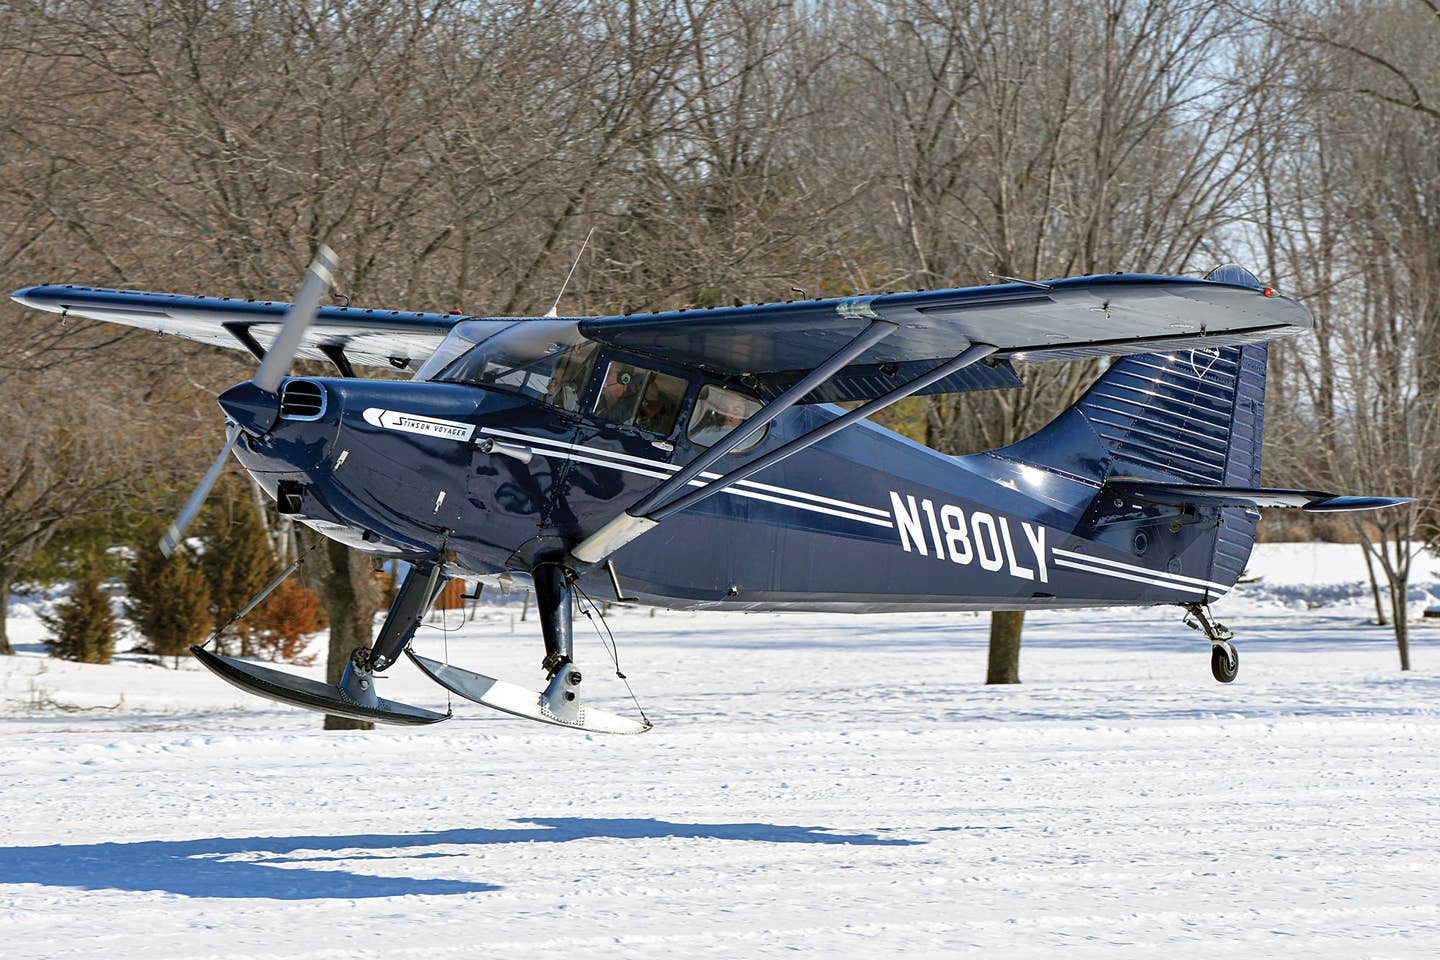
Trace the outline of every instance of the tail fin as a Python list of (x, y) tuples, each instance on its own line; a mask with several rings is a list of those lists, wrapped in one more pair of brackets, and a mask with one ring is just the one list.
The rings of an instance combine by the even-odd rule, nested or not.
[(1041, 431), (997, 453), (1097, 481), (1126, 478), (1201, 485), (1255, 487), (1259, 485), (1267, 345), (1262, 343), (1200, 351), (1129, 356), (1117, 359), (1073, 406)]
[[(1260, 485), (1267, 346), (1262, 344), (1122, 357), (1114, 362), (1080, 399), (1044, 430), (995, 453), (1091, 481), (1134, 479), (1176, 484), (1252, 488)], [(1216, 535), (1206, 579), (1227, 584), (1239, 579), (1253, 545), (1259, 511), (1242, 507), (1216, 508), (1220, 524), (1207, 528)], [(1138, 538), (1118, 540), (1115, 545), (1139, 555)]]
[[(1041, 432), (1004, 451), (1017, 458), (1060, 466), (1044, 451), (1055, 448), (1067, 450), (1073, 467), (1083, 460), (1083, 451), (1089, 449), (1092, 458), (1082, 475), (1099, 480), (1121, 477), (1202, 485), (1252, 487), (1259, 486), (1267, 349), (1264, 342), (1256, 344), (1124, 357), (1116, 361), (1072, 408)], [(1204, 280), (1259, 290), (1265, 289), (1251, 272), (1228, 263), (1212, 270)]]

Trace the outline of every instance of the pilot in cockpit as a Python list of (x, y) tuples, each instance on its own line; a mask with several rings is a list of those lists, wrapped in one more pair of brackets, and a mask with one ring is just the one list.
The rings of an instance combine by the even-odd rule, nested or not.
[(612, 362), (607, 367), (605, 379), (594, 409), (595, 415), (600, 418), (620, 423), (628, 423), (634, 413), (644, 379), (636, 377), (629, 365)]
[(741, 395), (725, 390), (714, 389), (708, 392), (707, 402), (710, 408), (702, 413), (689, 433), (690, 439), (699, 445), (710, 446), (725, 436), (746, 419), (746, 401)]
[(579, 409), (580, 400), (589, 378), (591, 351), (582, 349), (570, 352), (561, 358), (552, 375), (546, 393), (546, 401), (565, 410), (575, 411)]

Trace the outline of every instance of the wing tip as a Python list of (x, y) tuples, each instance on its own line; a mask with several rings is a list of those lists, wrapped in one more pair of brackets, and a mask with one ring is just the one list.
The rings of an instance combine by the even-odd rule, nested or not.
[(35, 309), (48, 310), (52, 308), (48, 305), (38, 301), (35, 296), (38, 291), (43, 289), (44, 285), (20, 288), (10, 293), (10, 299), (23, 306)]

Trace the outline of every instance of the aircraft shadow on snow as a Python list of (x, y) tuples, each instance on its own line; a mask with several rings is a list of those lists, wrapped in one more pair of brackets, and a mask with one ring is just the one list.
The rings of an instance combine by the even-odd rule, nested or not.
[(484, 846), (519, 843), (558, 843), (588, 839), (709, 839), (775, 843), (906, 846), (923, 842), (861, 833), (834, 833), (820, 827), (757, 823), (687, 824), (644, 818), (526, 818), (513, 821), (523, 827), (462, 829), (403, 835), (370, 834), (321, 836), (214, 838), (0, 848), (0, 883), (27, 883), (92, 890), (161, 891), (192, 897), (294, 900), (484, 893), (504, 889), (495, 883), (455, 879), (369, 875), (330, 865), (361, 861), (396, 862), (466, 856), (467, 851), (428, 848)]

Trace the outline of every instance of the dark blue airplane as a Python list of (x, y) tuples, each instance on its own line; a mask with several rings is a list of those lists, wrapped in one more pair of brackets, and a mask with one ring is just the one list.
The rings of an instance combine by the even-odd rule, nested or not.
[[(421, 670), (458, 695), (522, 717), (588, 730), (641, 733), (649, 725), (581, 704), (572, 640), (574, 594), (683, 609), (881, 612), (1178, 604), (1211, 641), (1214, 678), (1229, 683), (1239, 664), (1229, 633), (1206, 613), (1235, 583), (1248, 559), (1261, 506), (1350, 511), (1406, 501), (1259, 487), (1267, 341), (1309, 329), (1308, 311), (1232, 265), (1201, 279), (1129, 274), (622, 316), (491, 318), (319, 305), (334, 270), (333, 254), (322, 246), (293, 304), (50, 285), (15, 292), (24, 305), (247, 349), (261, 361), (255, 376), (220, 395), (229, 426), (227, 444), (161, 545), (173, 549), (232, 451), (283, 513), (358, 551), (411, 564), (374, 645), (355, 652), (339, 685), (323, 684), (195, 647), (195, 656), (227, 681), (259, 695), (327, 713), (411, 725), (449, 716), (377, 697), (373, 677), (407, 652)], [(1031, 438), (974, 456), (947, 457), (867, 421), (872, 413), (910, 395), (1018, 387), (1017, 363), (1117, 357), (1081, 399)], [(407, 649), (421, 619), (449, 578), (533, 587), (544, 635), (546, 688), (538, 692), (425, 658)], [(295, 356), (330, 360), (339, 378), (285, 377)], [(355, 379), (355, 364), (415, 371), (410, 381)]]

